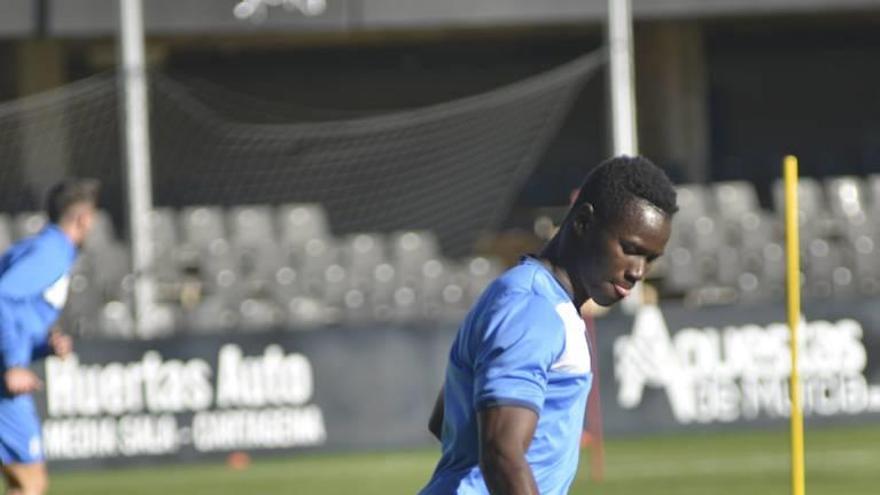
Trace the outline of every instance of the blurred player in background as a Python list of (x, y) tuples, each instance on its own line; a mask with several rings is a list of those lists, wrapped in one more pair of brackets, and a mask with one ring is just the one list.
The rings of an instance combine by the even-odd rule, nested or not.
[(39, 234), (14, 244), (0, 259), (0, 359), (3, 375), (0, 403), (0, 466), (7, 485), (7, 494), (22, 495), (37, 495), (45, 493), (48, 483), (41, 438), (40, 424), (31, 394), (42, 387), (42, 383), (28, 365), (53, 353), (63, 358), (72, 351), (72, 339), (56, 329), (50, 330), (62, 311), (67, 298), (70, 270), (76, 258), (78, 249), (85, 240), (94, 222), (99, 184), (94, 180), (70, 179), (57, 184), (49, 191), (46, 204), (49, 223)]
[(452, 346), (444, 384), (428, 428), (442, 441), (442, 456), (422, 495), (477, 494), (530, 494), (557, 495), (567, 493), (578, 466), (579, 446), (588, 393), (592, 383), (590, 356), (580, 309), (588, 300), (607, 307), (623, 299), (646, 274), (651, 263), (662, 254), (670, 235), (672, 217), (677, 210), (675, 189), (664, 172), (644, 157), (620, 157), (603, 162), (588, 175), (559, 230), (538, 256), (528, 256), (490, 285), (468, 314)]

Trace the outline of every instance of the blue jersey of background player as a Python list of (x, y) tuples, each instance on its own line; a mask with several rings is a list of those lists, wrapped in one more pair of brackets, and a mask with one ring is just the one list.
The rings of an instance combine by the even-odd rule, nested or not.
[(71, 339), (59, 331), (50, 331), (64, 306), (67, 297), (69, 272), (75, 260), (78, 248), (87, 236), (94, 222), (98, 185), (96, 181), (71, 179), (58, 184), (49, 191), (47, 202), (48, 225), (39, 233), (17, 243), (0, 257), (0, 362), (4, 374), (0, 394), (0, 462), (9, 495), (40, 495), (46, 491), (47, 478), (43, 455), (39, 420), (30, 394), (41, 387), (40, 379), (28, 368), (32, 362), (53, 353), (63, 357), (72, 350)]
[(651, 262), (661, 255), (670, 236), (671, 218), (677, 210), (675, 189), (664, 172), (642, 157), (616, 157), (600, 164), (587, 177), (559, 230), (538, 257), (528, 257), (492, 283), (467, 315), (451, 348), (445, 381), (430, 421), (430, 430), (442, 441), (442, 456), (422, 495), (477, 494), (566, 494), (577, 470), (579, 446), (588, 392), (591, 385), (590, 357), (579, 309), (588, 299), (607, 307), (627, 296), (634, 284), (643, 278)]

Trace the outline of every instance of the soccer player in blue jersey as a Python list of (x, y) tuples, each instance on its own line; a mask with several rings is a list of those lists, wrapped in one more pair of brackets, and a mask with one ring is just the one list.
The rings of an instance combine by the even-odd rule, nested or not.
[(670, 234), (672, 216), (677, 211), (675, 190), (665, 173), (645, 158), (620, 156), (599, 164), (587, 177), (559, 230), (539, 255), (527, 257), (492, 283), (467, 315), (452, 345), (444, 383), (428, 428), (442, 441), (442, 454), (433, 475), (421, 495), (480, 494), (524, 495), (528, 494), (559, 495), (567, 493), (577, 471), (579, 447), (588, 393), (592, 382), (590, 355), (579, 308), (589, 300), (606, 307), (624, 298), (645, 275), (651, 263), (663, 253)]
[(58, 318), (67, 297), (70, 270), (76, 258), (78, 247), (84, 242), (94, 222), (98, 189), (97, 181), (71, 178), (58, 184), (49, 191), (47, 202), (48, 224), (40, 233), (16, 243), (0, 259), (0, 361), (3, 377), (0, 393), (0, 465), (7, 487), (7, 495), (39, 495), (45, 493), (48, 482), (42, 448), (40, 424), (31, 394), (41, 388), (41, 381), (28, 366), (35, 360), (54, 354), (63, 357), (72, 351), (72, 342), (70, 337), (50, 328)]

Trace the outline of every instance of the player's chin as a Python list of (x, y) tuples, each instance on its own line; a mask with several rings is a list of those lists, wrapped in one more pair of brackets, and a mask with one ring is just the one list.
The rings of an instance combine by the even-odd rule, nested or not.
[(600, 306), (609, 307), (621, 301), (622, 297), (614, 289), (612, 285), (608, 284), (603, 284), (602, 286), (591, 292), (593, 302), (594, 302)]

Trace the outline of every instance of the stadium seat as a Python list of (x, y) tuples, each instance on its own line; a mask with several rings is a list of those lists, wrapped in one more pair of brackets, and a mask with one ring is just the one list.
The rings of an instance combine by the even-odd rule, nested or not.
[(80, 258), (71, 274), (68, 298), (64, 311), (65, 315), (64, 321), (66, 325), (71, 325), (75, 328), (66, 329), (77, 335), (97, 335), (100, 330), (97, 325), (97, 318), (104, 303), (104, 298), (98, 286), (92, 277), (91, 273), (87, 273), (83, 268), (89, 262)]
[(248, 296), (267, 296), (271, 290), (270, 286), (274, 284), (278, 269), (286, 264), (285, 256), (280, 246), (271, 238), (260, 242), (252, 243), (240, 243), (232, 245), (235, 267), (242, 282), (245, 286), (244, 290)]
[(150, 216), (151, 234), (155, 249), (160, 250), (170, 249), (176, 247), (180, 242), (175, 210), (171, 208), (156, 208), (151, 212)]
[(727, 242), (725, 234), (724, 224), (720, 221), (708, 215), (701, 215), (693, 220), (691, 231), (690, 247), (699, 255), (706, 254), (714, 254), (723, 245)]
[(378, 265), (387, 261), (385, 250), (385, 240), (383, 236), (377, 233), (359, 233), (346, 236), (342, 243), (340, 263), (349, 271), (354, 286), (363, 287), (368, 287), (374, 269)]
[(392, 262), (398, 271), (398, 275), (403, 282), (418, 284), (421, 277), (421, 271), (425, 261), (439, 257), (439, 244), (433, 233), (426, 231), (403, 231), (392, 234), (389, 241)]
[(41, 231), (47, 221), (47, 217), (45, 213), (41, 212), (24, 212), (15, 216), (14, 225), (14, 235), (16, 240), (34, 235)]
[(184, 314), (184, 319), (186, 327), (189, 331), (199, 334), (211, 334), (228, 332), (235, 329), (238, 323), (238, 312), (231, 309), (227, 303), (223, 298), (216, 296), (208, 296), (202, 300), (199, 305)]
[(14, 240), (13, 231), (11, 223), (11, 220), (7, 214), (0, 214), (0, 255), (10, 247)]
[(93, 228), (85, 242), (85, 248), (99, 248), (103, 246), (112, 245), (118, 242), (114, 227), (111, 219), (109, 215), (106, 211), (98, 210), (95, 216)]
[(205, 247), (214, 240), (226, 238), (226, 232), (222, 208), (211, 206), (194, 206), (185, 208), (179, 212), (179, 217), (178, 224), (183, 235), (184, 241), (198, 248)]
[(715, 280), (719, 285), (727, 287), (737, 287), (739, 275), (744, 272), (744, 263), (742, 258), (740, 249), (734, 246), (726, 245), (719, 248), (717, 252), (717, 270), (715, 276)]
[[(184, 253), (179, 247), (180, 243), (175, 212), (172, 208), (156, 208), (151, 213), (150, 220), (154, 262), (152, 272), (155, 277), (164, 283), (175, 283), (182, 278)], [(193, 264), (197, 254), (193, 254), (191, 264)]]
[(239, 306), (239, 329), (246, 332), (255, 332), (268, 330), (280, 326), (284, 319), (280, 309), (273, 301), (264, 299), (249, 298), (241, 302)]
[(406, 285), (400, 285), (394, 291), (392, 297), (392, 319), (396, 321), (411, 321), (417, 319), (422, 313), (421, 302), (417, 290), (413, 287)]
[(352, 288), (347, 290), (343, 298), (343, 319), (353, 324), (361, 324), (372, 321), (373, 317), (373, 310), (372, 305), (367, 293), (363, 289), (357, 288)]
[(781, 233), (778, 233), (778, 223), (769, 212), (763, 211), (746, 212), (736, 219), (732, 219), (728, 226), (731, 230), (726, 238), (731, 243), (746, 251), (755, 251), (759, 250), (768, 243), (772, 242), (776, 242), (781, 239)]
[(348, 272), (341, 264), (332, 264), (324, 270), (323, 283), (321, 289), (321, 297), (324, 303), (327, 305), (339, 308), (343, 306), (345, 295), (351, 287), (351, 280)]
[(750, 183), (745, 181), (727, 181), (725, 182), (719, 182), (712, 185), (712, 190), (715, 206), (718, 216), (724, 219), (735, 219), (747, 213), (753, 213), (760, 210), (760, 206), (754, 186)]
[(312, 238), (305, 242), (300, 251), (294, 252), (291, 256), (292, 266), (302, 275), (303, 287), (308, 294), (321, 298), (323, 293), (324, 279), (327, 268), (339, 262), (339, 248), (331, 238)]
[(104, 304), (100, 311), (98, 322), (99, 331), (102, 336), (107, 337), (122, 338), (131, 339), (135, 337), (135, 322), (130, 308), (123, 302), (117, 300), (113, 300)]
[(292, 266), (281, 266), (275, 270), (271, 284), (267, 288), (268, 293), (279, 305), (286, 305), (295, 297), (304, 295), (303, 292), (301, 276)]
[(423, 294), (427, 299), (435, 299), (439, 303), (443, 289), (447, 284), (451, 277), (451, 268), (443, 259), (430, 259), (423, 264), (421, 272), (422, 276), (419, 287), (419, 292)]
[(245, 288), (242, 283), (235, 254), (228, 241), (224, 239), (216, 239), (207, 246), (201, 250), (196, 269), (208, 293), (218, 295), (228, 301), (237, 303), (244, 296)]
[(281, 242), (286, 245), (301, 246), (311, 239), (318, 238), (327, 238), (331, 236), (327, 215), (323, 207), (317, 204), (287, 204), (280, 206), (277, 210), (276, 219)]
[(675, 218), (681, 218), (685, 220), (690, 221), (698, 217), (710, 214), (710, 207), (709, 192), (705, 186), (701, 184), (683, 184), (676, 186), (677, 198), (677, 202), (679, 210)]
[(880, 174), (871, 174), (866, 177), (866, 196), (867, 202), (866, 200), (867, 208), (875, 212), (880, 211)]
[[(827, 203), (819, 183), (815, 178), (801, 177), (798, 182), (798, 216), (802, 249), (813, 238), (827, 237), (834, 229), (833, 221), (828, 213)], [(781, 180), (776, 180), (773, 186), (773, 197), (775, 212), (780, 219), (784, 216), (785, 207), (784, 184)]]
[(835, 288), (834, 273), (835, 269), (843, 265), (840, 246), (824, 238), (814, 238), (809, 240), (804, 254), (803, 265), (803, 270), (806, 278), (805, 289), (807, 295), (818, 298), (830, 297), (833, 293)]
[(128, 250), (121, 244), (114, 242), (106, 245), (92, 244), (82, 252), (89, 255), (87, 259), (92, 266), (90, 270), (97, 288), (105, 298), (118, 299), (124, 297), (123, 282), (124, 278), (131, 272), (130, 256)]
[(242, 244), (246, 245), (257, 244), (264, 242), (274, 242), (277, 236), (272, 217), (273, 213), (271, 207), (267, 205), (249, 205), (230, 208), (227, 214), (227, 223), (231, 241), (235, 244)]
[(464, 259), (464, 268), (467, 279), (467, 296), (470, 301), (475, 301), (492, 281), (500, 275), (502, 271), (500, 264), (497, 260), (481, 256)]
[(309, 330), (333, 321), (333, 315), (323, 304), (319, 299), (308, 297), (295, 297), (287, 304), (287, 319), (288, 329), (293, 331), (304, 330)]
[(383, 263), (376, 266), (373, 271), (370, 287), (371, 291), (370, 295), (373, 306), (380, 306), (390, 304), (393, 292), (399, 284), (397, 271), (394, 266), (389, 263)]
[(667, 275), (664, 279), (663, 284), (664, 288), (673, 294), (683, 294), (688, 292), (701, 286), (703, 282), (700, 271), (695, 268), (697, 262), (695, 254), (693, 251), (685, 247), (676, 247), (667, 252), (669, 267)]
[(836, 225), (838, 234), (851, 238), (857, 237), (863, 233), (872, 233), (875, 229), (874, 224), (868, 221), (867, 202), (865, 198), (865, 188), (861, 179), (857, 177), (847, 176), (829, 179), (825, 183), (829, 206)]

